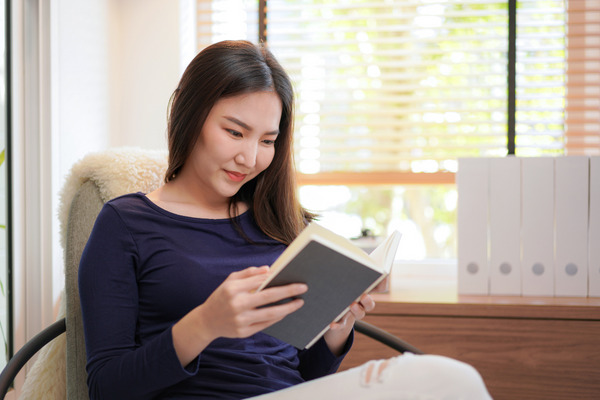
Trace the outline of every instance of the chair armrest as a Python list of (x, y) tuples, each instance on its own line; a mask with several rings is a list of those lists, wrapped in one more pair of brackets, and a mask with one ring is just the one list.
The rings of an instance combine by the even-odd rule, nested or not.
[(25, 364), (42, 348), (51, 341), (66, 331), (66, 326), (65, 319), (62, 318), (49, 326), (35, 336), (24, 345), (9, 361), (0, 375), (0, 399), (4, 399), (5, 396), (16, 376)]
[(380, 342), (400, 352), (400, 353), (409, 352), (415, 354), (424, 354), (422, 351), (408, 343), (384, 330), (362, 320), (356, 320), (354, 327), (356, 331)]

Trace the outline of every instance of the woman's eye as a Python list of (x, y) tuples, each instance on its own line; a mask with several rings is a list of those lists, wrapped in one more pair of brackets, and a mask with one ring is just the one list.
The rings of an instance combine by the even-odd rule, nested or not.
[(270, 146), (275, 144), (275, 140), (263, 140), (263, 143)]
[(232, 136), (237, 137), (242, 137), (242, 134), (240, 132), (233, 130), (229, 129), (227, 130)]

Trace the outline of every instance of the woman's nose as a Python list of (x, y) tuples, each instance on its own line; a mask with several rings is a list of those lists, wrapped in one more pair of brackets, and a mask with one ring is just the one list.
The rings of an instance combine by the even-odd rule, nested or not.
[(256, 165), (257, 153), (257, 144), (249, 142), (246, 142), (241, 145), (239, 150), (234, 160), (239, 164), (244, 166), (248, 168), (252, 168)]

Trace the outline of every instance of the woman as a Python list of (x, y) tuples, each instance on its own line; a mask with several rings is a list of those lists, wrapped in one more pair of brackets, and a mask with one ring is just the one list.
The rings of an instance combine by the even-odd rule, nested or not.
[(256, 292), (271, 264), (314, 216), (301, 207), (295, 193), (292, 151), (293, 91), (288, 76), (267, 49), (241, 41), (227, 41), (210, 46), (199, 54), (186, 69), (172, 99), (168, 130), (169, 162), (164, 185), (154, 192), (129, 194), (108, 202), (100, 213), (83, 254), (79, 272), (81, 300), (88, 360), (88, 383), (91, 399), (183, 399), (188, 398), (233, 399), (246, 398), (289, 388), (280, 395), (310, 388), (311, 384), (297, 385), (335, 372), (352, 343), (352, 324), (375, 306), (367, 294), (309, 350), (300, 351), (260, 331), (303, 305), (299, 299), (275, 306), (261, 307), (306, 292), (307, 286), (298, 283)]

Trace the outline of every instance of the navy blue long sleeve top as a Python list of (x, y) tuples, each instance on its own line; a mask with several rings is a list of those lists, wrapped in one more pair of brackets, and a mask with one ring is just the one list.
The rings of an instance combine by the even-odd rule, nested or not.
[[(323, 339), (307, 350), (299, 350), (264, 333), (241, 339), (220, 338), (215, 340), (189, 365), (181, 366), (173, 346), (172, 326), (187, 313), (205, 301), (230, 273), (252, 266), (271, 265), (286, 246), (266, 236), (256, 225), (250, 210), (239, 217), (239, 223), (250, 242), (240, 234), (229, 219), (200, 219), (173, 214), (157, 206), (141, 193), (122, 196), (106, 203), (98, 217), (81, 259), (79, 274), (79, 286), (88, 361), (88, 385), (91, 399), (241, 399), (277, 390), (335, 372), (344, 358), (332, 355)], [(346, 346), (345, 353), (351, 347), (352, 335)]]

